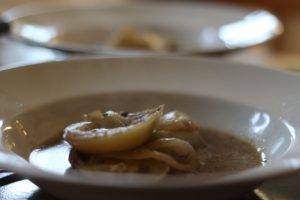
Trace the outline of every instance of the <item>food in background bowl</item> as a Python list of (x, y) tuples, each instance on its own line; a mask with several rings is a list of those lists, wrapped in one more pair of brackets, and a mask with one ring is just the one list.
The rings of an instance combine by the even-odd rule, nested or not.
[(112, 45), (117, 47), (134, 49), (141, 50), (163, 51), (172, 51), (176, 50), (176, 46), (175, 42), (164, 36), (152, 30), (141, 30), (134, 28), (127, 28), (121, 30), (116, 34), (113, 37), (111, 41)]

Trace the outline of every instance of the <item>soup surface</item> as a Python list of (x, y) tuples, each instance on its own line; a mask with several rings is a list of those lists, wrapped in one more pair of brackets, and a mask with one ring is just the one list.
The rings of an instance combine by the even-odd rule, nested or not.
[[(203, 129), (201, 133), (207, 145), (202, 147), (197, 151), (198, 155), (201, 159), (200, 167), (198, 169), (198, 173), (205, 173), (228, 172), (243, 170), (261, 165), (262, 163), (262, 158), (260, 154), (253, 145), (245, 141), (241, 140), (226, 133), (210, 129)], [(66, 172), (70, 169), (72, 169), (72, 165), (69, 160), (70, 153), (72, 152), (72, 148), (66, 141), (61, 141), (42, 148), (35, 149), (30, 156), (30, 162), (44, 169), (57, 172), (62, 174)], [(90, 167), (86, 167), (85, 169), (93, 169), (91, 164)]]
[[(197, 100), (190, 98), (190, 104), (172, 103), (173, 98), (163, 94), (157, 96), (124, 94), (120, 95), (109, 94), (105, 95), (79, 97), (55, 102), (40, 106), (22, 113), (12, 120), (4, 140), (9, 144), (17, 142), (22, 138), (22, 148), (10, 148), (39, 168), (61, 174), (76, 170), (105, 171), (123, 173), (148, 173), (171, 174), (223, 174), (255, 167), (263, 164), (262, 155), (251, 142), (238, 138), (233, 134), (206, 127), (201, 122), (205, 121), (205, 117), (200, 115), (192, 106)], [(165, 106), (154, 107), (166, 102)], [(185, 113), (171, 109), (178, 108)], [(73, 128), (79, 124), (80, 128)], [(124, 138), (117, 139), (120, 135)], [(178, 95), (176, 102), (180, 100)], [(122, 101), (119, 100), (122, 95)]]
[(72, 169), (82, 170), (127, 173), (173, 174), (184, 173), (222, 173), (242, 170), (253, 167), (258, 166), (262, 163), (262, 158), (260, 154), (254, 146), (248, 142), (237, 138), (229, 134), (215, 130), (201, 127), (197, 124), (186, 114), (179, 111), (173, 111), (163, 114), (164, 105), (155, 108), (136, 112), (129, 112), (125, 111), (117, 112), (110, 110), (105, 112), (98, 110), (83, 115), (83, 119), (79, 122), (73, 123), (69, 125), (55, 138), (56, 142), (44, 145), (44, 147), (35, 149), (30, 155), (29, 159), (33, 164), (46, 168), (56, 166), (62, 172)]

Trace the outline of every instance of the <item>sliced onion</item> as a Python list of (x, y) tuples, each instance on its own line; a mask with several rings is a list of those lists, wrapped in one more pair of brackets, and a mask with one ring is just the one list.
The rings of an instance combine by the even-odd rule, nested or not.
[(151, 149), (161, 151), (167, 153), (174, 153), (178, 156), (188, 156), (196, 153), (192, 145), (185, 141), (177, 138), (161, 138), (147, 144), (146, 147)]
[(193, 170), (193, 169), (190, 165), (182, 164), (178, 162), (169, 155), (158, 151), (152, 150), (138, 150), (136, 151), (129, 152), (123, 153), (119, 153), (103, 155), (103, 157), (114, 158), (122, 160), (139, 160), (152, 159), (156, 160), (161, 161), (167, 164), (171, 167), (175, 169), (180, 171), (189, 172)]
[(175, 110), (167, 113), (162, 116), (160, 120), (158, 125), (157, 130), (172, 131), (188, 130), (189, 131), (194, 129), (195, 127), (195, 126), (192, 122), (189, 116), (186, 114)]
[[(159, 106), (158, 108), (150, 110), (146, 112), (139, 113), (133, 120), (133, 124), (124, 127), (110, 128), (94, 128), (92, 122), (81, 122), (73, 124), (65, 128), (64, 133), (64, 139), (75, 149), (80, 152), (91, 154), (103, 153), (107, 153), (130, 150), (139, 146), (146, 142), (150, 137), (154, 129), (156, 124), (160, 117), (163, 111), (163, 106)], [(92, 129), (88, 128), (92, 127)]]

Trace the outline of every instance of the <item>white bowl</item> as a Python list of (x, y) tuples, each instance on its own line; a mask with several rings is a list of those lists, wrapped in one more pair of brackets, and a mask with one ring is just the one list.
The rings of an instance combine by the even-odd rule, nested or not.
[[(232, 63), (224, 61), (190, 58), (158, 57), (125, 57), (123, 58), (90, 58), (51, 62), (7, 69), (0, 72), (0, 96), (2, 124), (2, 142), (0, 154), (0, 166), (27, 177), (39, 186), (56, 196), (66, 199), (98, 199), (102, 198), (119, 199), (162, 199), (171, 197), (175, 199), (197, 199), (201, 198), (220, 199), (236, 196), (254, 188), (262, 181), (296, 171), (300, 168), (300, 146), (299, 142), (300, 110), (300, 76), (263, 68)], [(130, 175), (105, 173), (79, 174), (75, 173), (63, 174), (55, 172), (50, 168), (46, 170), (35, 166), (24, 159), (35, 145), (56, 134), (60, 127), (49, 124), (51, 116), (60, 113), (57, 121), (70, 120), (62, 114), (72, 111), (76, 114), (82, 113), (85, 108), (91, 110), (98, 106), (134, 110), (161, 103), (165, 103), (168, 108), (181, 110), (188, 113), (202, 125), (212, 127), (223, 130), (242, 138), (251, 140), (257, 147), (262, 149), (267, 159), (267, 165), (260, 167), (254, 168), (229, 175), (208, 179), (198, 175), (180, 176), (171, 176), (159, 181), (145, 175)], [(38, 115), (30, 120), (23, 121), (24, 128), (32, 130), (21, 134), (11, 133), (5, 124), (13, 117), (29, 109), (46, 103), (83, 95), (88, 96), (84, 101), (77, 101), (78, 108), (65, 106), (46, 115)], [(99, 104), (89, 103), (99, 99)], [(109, 96), (100, 96), (106, 93), (112, 94)]]
[(211, 3), (171, 2), (124, 2), (90, 4), (74, 3), (70, 4), (54, 2), (27, 4), (10, 9), (5, 12), (0, 16), (5, 21), (10, 24), (10, 32), (14, 37), (37, 44), (48, 47), (67, 51), (103, 54), (110, 55), (146, 55), (153, 54), (154, 52), (125, 49), (114, 47), (109, 42), (113, 36), (125, 28), (132, 27), (139, 29), (153, 29), (159, 34), (176, 42), (177, 49), (175, 52), (179, 54), (211, 53), (222, 52), (258, 45), (271, 39), (282, 33), (283, 29), (281, 22), (272, 14), (265, 10), (252, 10), (230, 5)]

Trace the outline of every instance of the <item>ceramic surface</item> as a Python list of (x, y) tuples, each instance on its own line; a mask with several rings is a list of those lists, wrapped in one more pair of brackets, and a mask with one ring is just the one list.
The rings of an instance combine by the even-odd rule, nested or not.
[[(300, 164), (299, 156), (300, 96), (298, 89), (300, 82), (299, 76), (273, 70), (221, 61), (191, 58), (157, 57), (137, 57), (127, 58), (101, 58), (81, 59), (52, 62), (27, 66), (20, 66), (0, 72), (1, 110), (1, 117), (3, 121), (0, 165), (27, 177), (47, 191), (57, 196), (67, 199), (97, 199), (101, 198), (120, 199), (158, 198), (191, 199), (197, 199), (201, 196), (212, 199), (223, 199), (241, 194), (254, 188), (262, 181), (299, 170)], [(35, 145), (55, 133), (54, 129), (42, 132), (47, 123), (36, 126), (42, 120), (46, 121), (51, 118), (51, 114), (34, 118), (24, 123), (25, 127), (34, 131), (16, 134), (8, 134), (7, 121), (17, 115), (39, 105), (76, 96), (89, 96), (81, 108), (95, 109), (95, 104), (90, 106), (88, 99), (99, 100), (99, 106), (132, 109), (161, 103), (165, 103), (171, 109), (176, 108), (187, 112), (201, 124), (230, 132), (242, 138), (250, 140), (265, 153), (268, 161), (265, 166), (237, 173), (220, 178), (204, 180), (199, 176), (175, 177), (169, 177), (163, 180), (157, 181), (150, 177), (141, 175), (131, 176), (102, 173), (98, 174), (69, 174), (64, 175), (35, 167), (26, 161), (26, 153)], [(69, 110), (79, 113), (82, 111), (67, 106), (59, 111), (52, 111), (65, 113)], [(101, 94), (110, 93), (110, 97), (105, 99)]]
[(262, 43), (276, 36), (282, 32), (282, 26), (279, 20), (272, 14), (264, 10), (248, 10), (243, 8), (219, 4), (197, 3), (153, 3), (139, 2), (122, 2), (111, 4), (84, 5), (44, 4), (31, 4), (15, 8), (7, 11), (2, 14), (2, 19), (10, 24), (10, 29), (13, 36), (45, 46), (68, 51), (109, 54), (119, 54), (123, 53), (132, 54), (152, 54), (155, 52), (137, 51), (126, 49), (115, 48), (109, 45), (112, 35), (116, 35), (120, 30), (132, 27), (138, 29), (152, 29), (159, 34), (172, 40), (174, 40), (178, 47), (176, 53), (181, 54), (208, 53), (228, 51), (234, 49), (244, 48)]

